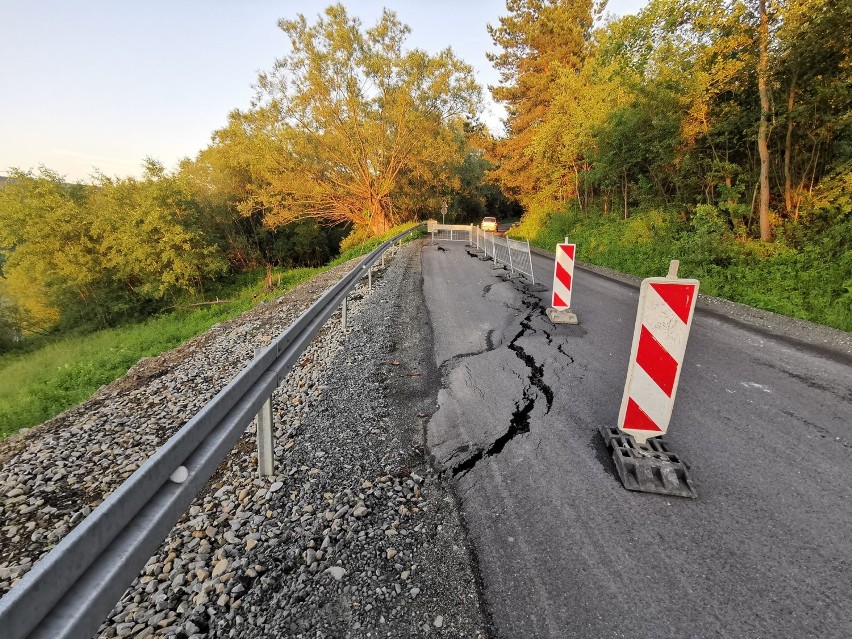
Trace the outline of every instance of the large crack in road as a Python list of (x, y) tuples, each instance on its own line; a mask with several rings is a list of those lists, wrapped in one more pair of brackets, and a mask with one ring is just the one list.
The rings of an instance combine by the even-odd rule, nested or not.
[[(455, 244), (446, 252), (424, 251), (425, 296), (434, 324), (436, 362), (483, 347), (484, 332), (494, 326), (497, 350), (461, 360), (438, 391), (438, 407), (428, 429), (430, 451), (459, 500), (494, 637), (582, 637), (752, 635), (792, 639), (805, 636), (851, 637), (852, 607), (839, 594), (852, 588), (843, 560), (852, 556), (850, 537), (837, 532), (848, 528), (850, 413), (848, 364), (764, 331), (705, 308), (696, 313), (673, 414), (673, 438), (679, 451), (692, 461), (702, 490), (699, 500), (679, 500), (625, 490), (597, 431), (599, 424), (614, 423), (623, 389), (636, 309), (636, 290), (579, 268), (575, 283), (582, 325), (554, 325), (521, 304), (522, 289), (536, 295), (539, 307), (548, 308), (548, 294), (468, 257)], [(649, 563), (675, 566), (666, 579), (647, 579), (636, 592), (636, 576), (646, 574)], [(537, 368), (553, 390), (553, 405), (546, 415), (545, 393), (532, 382)], [(600, 593), (631, 590), (631, 600), (608, 599), (603, 609)], [(537, 276), (552, 268), (550, 260), (533, 255)], [(762, 325), (775, 331), (778, 318), (768, 317)], [(672, 614), (672, 601), (680, 602), (685, 614)], [(765, 530), (778, 532), (767, 545)], [(612, 548), (632, 549), (614, 557)]]
[[(533, 317), (537, 314), (543, 314), (537, 297), (521, 289), (523, 306), (527, 309), (527, 313), (520, 323), (520, 329), (510, 341), (507, 346), (525, 365), (529, 371), (528, 382), (524, 387), (521, 400), (516, 402), (507, 430), (488, 446), (480, 447), (471, 455), (452, 467), (452, 474), (454, 478), (462, 477), (475, 467), (478, 462), (487, 457), (499, 455), (510, 441), (519, 436), (530, 432), (530, 415), (534, 409), (540, 392), (546, 400), (546, 414), (550, 412), (553, 402), (553, 390), (544, 381), (544, 367), (518, 343), (520, 339), (530, 333), (534, 334), (538, 332), (531, 324)], [(470, 448), (466, 446), (454, 450), (450, 459), (460, 452), (465, 452)], [(545, 331), (548, 343), (553, 343), (550, 334)]]

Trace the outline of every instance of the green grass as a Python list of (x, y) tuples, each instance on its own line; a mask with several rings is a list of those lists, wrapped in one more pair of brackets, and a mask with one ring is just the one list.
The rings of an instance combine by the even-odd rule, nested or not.
[(228, 304), (176, 309), (151, 318), (143, 322), (87, 333), (81, 331), (36, 338), (28, 341), (17, 350), (0, 356), (0, 440), (24, 428), (38, 424), (87, 399), (101, 386), (119, 378), (142, 357), (153, 356), (175, 347), (204, 332), (215, 324), (232, 318), (262, 301), (279, 296), (285, 291), (333, 267), (368, 252), (382, 242), (411, 225), (392, 230), (382, 237), (349, 249), (324, 268), (275, 269), (273, 276), (275, 291), (264, 293), (265, 270), (258, 270), (237, 275), (209, 291), (206, 299), (232, 300)]
[(227, 304), (174, 310), (139, 323), (88, 333), (68, 333), (38, 340), (21, 351), (0, 355), (0, 438), (44, 421), (91, 396), (97, 388), (120, 377), (141, 358), (162, 353), (204, 332), (216, 323), (232, 318), (263, 300), (279, 295), (284, 291), (316, 275), (322, 269), (295, 269), (275, 272), (274, 281), (281, 275), (281, 287), (270, 293), (262, 293), (265, 270), (241, 274), (219, 289), (219, 298), (234, 300)]
[(683, 214), (656, 209), (638, 212), (626, 220), (614, 215), (605, 216), (594, 212), (584, 215), (571, 211), (528, 214), (512, 234), (517, 237), (528, 237), (533, 244), (550, 251), (567, 236), (577, 244), (577, 259), (641, 277), (665, 276), (671, 259), (681, 260), (679, 275), (701, 280), (701, 292), (782, 314), (828, 325), (846, 331), (852, 331), (852, 252), (848, 248), (848, 238), (852, 232), (852, 221), (849, 217), (831, 228), (835, 236), (816, 236), (797, 244), (785, 238), (783, 229), (778, 229), (779, 240), (771, 244), (763, 244), (754, 240), (735, 236), (713, 208), (698, 206), (688, 221)]

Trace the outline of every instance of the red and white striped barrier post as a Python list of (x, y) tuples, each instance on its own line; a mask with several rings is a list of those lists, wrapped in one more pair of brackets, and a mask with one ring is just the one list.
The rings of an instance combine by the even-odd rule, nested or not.
[(632, 436), (641, 445), (649, 438), (665, 434), (669, 424), (690, 328), (698, 295), (699, 281), (694, 279), (677, 279), (679, 261), (673, 260), (666, 278), (648, 278), (642, 281), (630, 360), (617, 427), (623, 432)]
[(566, 236), (565, 243), (556, 245), (552, 297), (552, 305), (546, 312), (548, 317), (553, 323), (578, 324), (578, 318), (570, 309), (573, 281), (574, 265), (576, 250), (576, 245), (569, 242)]

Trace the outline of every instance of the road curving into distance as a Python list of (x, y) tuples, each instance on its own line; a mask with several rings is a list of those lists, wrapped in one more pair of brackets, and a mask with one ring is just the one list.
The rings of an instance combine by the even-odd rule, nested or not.
[[(428, 424), (427, 439), (434, 462), (454, 481), (483, 587), (486, 612), (496, 637), (852, 637), (852, 416), (852, 360), (842, 349), (786, 338), (784, 327), (754, 328), (725, 308), (703, 303), (696, 312), (668, 437), (673, 449), (690, 465), (699, 496), (696, 500), (628, 492), (621, 485), (597, 427), (615, 425), (623, 389), (638, 298), (635, 286), (581, 268), (576, 271), (572, 306), (580, 326), (553, 326), (544, 315), (550, 291), (538, 292), (475, 257), (459, 242), (423, 247), (424, 295), (433, 327), (435, 360), (442, 376), (436, 410)], [(535, 275), (549, 287), (553, 266), (550, 258), (534, 255)], [(813, 331), (845, 341), (849, 335), (815, 326)]]

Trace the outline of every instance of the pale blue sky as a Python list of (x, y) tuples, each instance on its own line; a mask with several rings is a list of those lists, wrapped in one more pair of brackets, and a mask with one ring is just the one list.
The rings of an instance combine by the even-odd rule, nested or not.
[[(96, 167), (108, 175), (139, 175), (143, 157), (152, 156), (172, 169), (182, 157), (192, 157), (209, 144), (211, 132), (225, 124), (229, 110), (248, 107), (258, 71), (267, 69), (287, 51), (287, 39), (277, 27), (277, 19), (303, 13), (311, 20), (332, 2), (309, 0), (136, 0), (0, 0), (0, 176), (11, 167), (30, 169), (43, 164), (72, 180), (86, 180)], [(351, 14), (359, 16), (366, 25), (372, 25), (386, 5), (413, 29), (408, 45), (434, 52), (449, 46), (473, 67), (482, 86), (497, 83), (497, 75), (485, 58), (485, 51), (494, 48), (485, 27), (505, 14), (505, 0), (352, 0), (343, 2)], [(609, 10), (620, 15), (637, 11), (647, 0), (610, 0)], [(494, 129), (503, 110), (493, 105), (483, 119)]]

